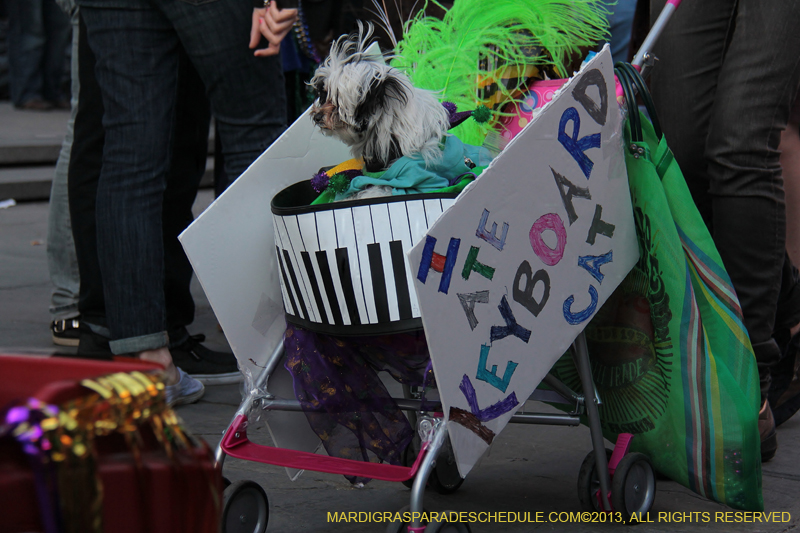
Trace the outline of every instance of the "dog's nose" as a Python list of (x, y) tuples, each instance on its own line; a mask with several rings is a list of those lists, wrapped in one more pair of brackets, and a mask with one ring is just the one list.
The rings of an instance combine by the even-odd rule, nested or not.
[(324, 117), (324, 113), (320, 111), (313, 116), (313, 120), (316, 125), (320, 125), (323, 123)]

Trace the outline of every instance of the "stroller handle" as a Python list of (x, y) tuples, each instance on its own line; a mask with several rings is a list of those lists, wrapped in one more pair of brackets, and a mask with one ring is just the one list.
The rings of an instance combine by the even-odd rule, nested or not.
[(643, 65), (658, 38), (661, 34), (666, 26), (670, 18), (679, 6), (682, 0), (667, 0), (667, 2), (645, 39), (639, 50), (636, 54), (631, 64), (636, 68), (641, 71)]

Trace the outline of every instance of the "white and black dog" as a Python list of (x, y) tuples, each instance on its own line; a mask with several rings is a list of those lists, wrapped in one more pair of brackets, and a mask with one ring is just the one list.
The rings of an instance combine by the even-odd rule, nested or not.
[(313, 121), (326, 134), (335, 136), (351, 147), (353, 157), (363, 159), (367, 171), (373, 172), (386, 169), (393, 161), (403, 156), (420, 155), (427, 165), (441, 156), (440, 142), (450, 126), (449, 114), (432, 92), (414, 87), (406, 74), (365, 53), (373, 30), (372, 25), (363, 26), (359, 21), (359, 31), (348, 36), (343, 36), (333, 43), (330, 54), (320, 66), (310, 82), (317, 94), (311, 113)]

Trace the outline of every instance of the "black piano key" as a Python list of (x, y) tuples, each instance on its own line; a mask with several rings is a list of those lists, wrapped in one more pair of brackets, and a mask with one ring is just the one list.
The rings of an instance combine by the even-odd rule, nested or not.
[(311, 287), (312, 291), (322, 322), (330, 325), (324, 305), (323, 299), (321, 294), (319, 288), (312, 262), (310, 258), (310, 254), (306, 251), (300, 251), (301, 255)]
[(405, 257), (402, 245), (402, 241), (396, 240), (389, 243), (392, 264), (395, 281), (395, 288), (397, 296), (399, 315), (400, 320), (412, 319), (411, 303), (404, 256)]
[(367, 249), (371, 276), (373, 293), (378, 321), (378, 323), (387, 323), (390, 319), (385, 277), (383, 269), (383, 265), (381, 251), (379, 243), (367, 244)]
[(311, 320), (298, 283), (296, 274), (287, 250), (283, 250), (283, 253), (286, 265), (288, 271), (302, 312), (302, 318), (309, 320)]
[(276, 250), (279, 264), (282, 276), (284, 283), (284, 287), (288, 295), (289, 299), (292, 309), (292, 313), (294, 316), (298, 316), (298, 311), (294, 297), (290, 288), (289, 280), (287, 276), (283, 258), (280, 250), (276, 245)]
[(333, 319), (335, 325), (344, 325), (343, 320), (336, 291), (329, 264), (326, 251), (316, 251), (315, 253), (317, 260), (323, 285), (329, 302)]
[(335, 252), (337, 263), (337, 268), (342, 286), (346, 304), (352, 325), (361, 325), (361, 321), (359, 315), (356, 303), (356, 298), (354, 290), (350, 267), (349, 257), (347, 248), (337, 248)]

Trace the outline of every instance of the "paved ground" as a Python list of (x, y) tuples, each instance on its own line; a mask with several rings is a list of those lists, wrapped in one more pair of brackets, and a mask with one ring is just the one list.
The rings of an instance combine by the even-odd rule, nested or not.
[[(529, 513), (533, 520), (540, 511), (544, 520), (553, 512), (579, 511), (575, 484), (579, 467), (590, 446), (588, 429), (530, 426), (510, 426), (496, 441), (489, 456), (470, 475), (458, 492), (447, 497), (428, 491), (424, 505), (431, 511), (445, 510)], [(23, 203), (0, 211), (0, 352), (53, 352), (47, 325), (50, 287), (46, 259), (47, 203)], [(394, 511), (407, 504), (409, 492), (403, 485), (374, 481), (362, 489), (354, 489), (340, 476), (307, 472), (292, 483), (282, 468), (228, 459), (223, 473), (231, 480), (253, 479), (267, 490), (270, 500), (270, 532), (367, 532), (384, 531), (384, 523), (327, 523), (328, 512), (361, 512)], [(650, 523), (637, 526), (637, 531), (658, 532), (743, 531), (780, 532), (796, 530), (800, 517), (800, 417), (787, 422), (779, 431), (780, 447), (775, 459), (764, 466), (763, 488), (766, 511), (788, 512), (782, 516), (786, 523), (726, 523), (715, 521), (715, 513), (731, 510), (703, 499), (672, 482), (660, 483)], [(214, 446), (240, 401), (238, 386), (209, 387), (206, 396), (196, 404), (177, 409), (192, 430)], [(611, 530), (611, 525), (546, 523), (475, 523), (474, 532), (582, 531)], [(212, 347), (223, 348), (227, 345), (201, 289), (195, 287), (198, 310), (193, 332), (207, 333)], [(0, 104), (0, 149), (15, 135), (3, 118), (3, 108)], [(250, 433), (261, 442), (271, 442), (262, 421)], [(196, 207), (199, 211), (212, 202), (210, 192), (202, 191)], [(22, 120), (13, 126), (24, 133), (26, 122)], [(54, 113), (41, 122), (53, 119)]]

